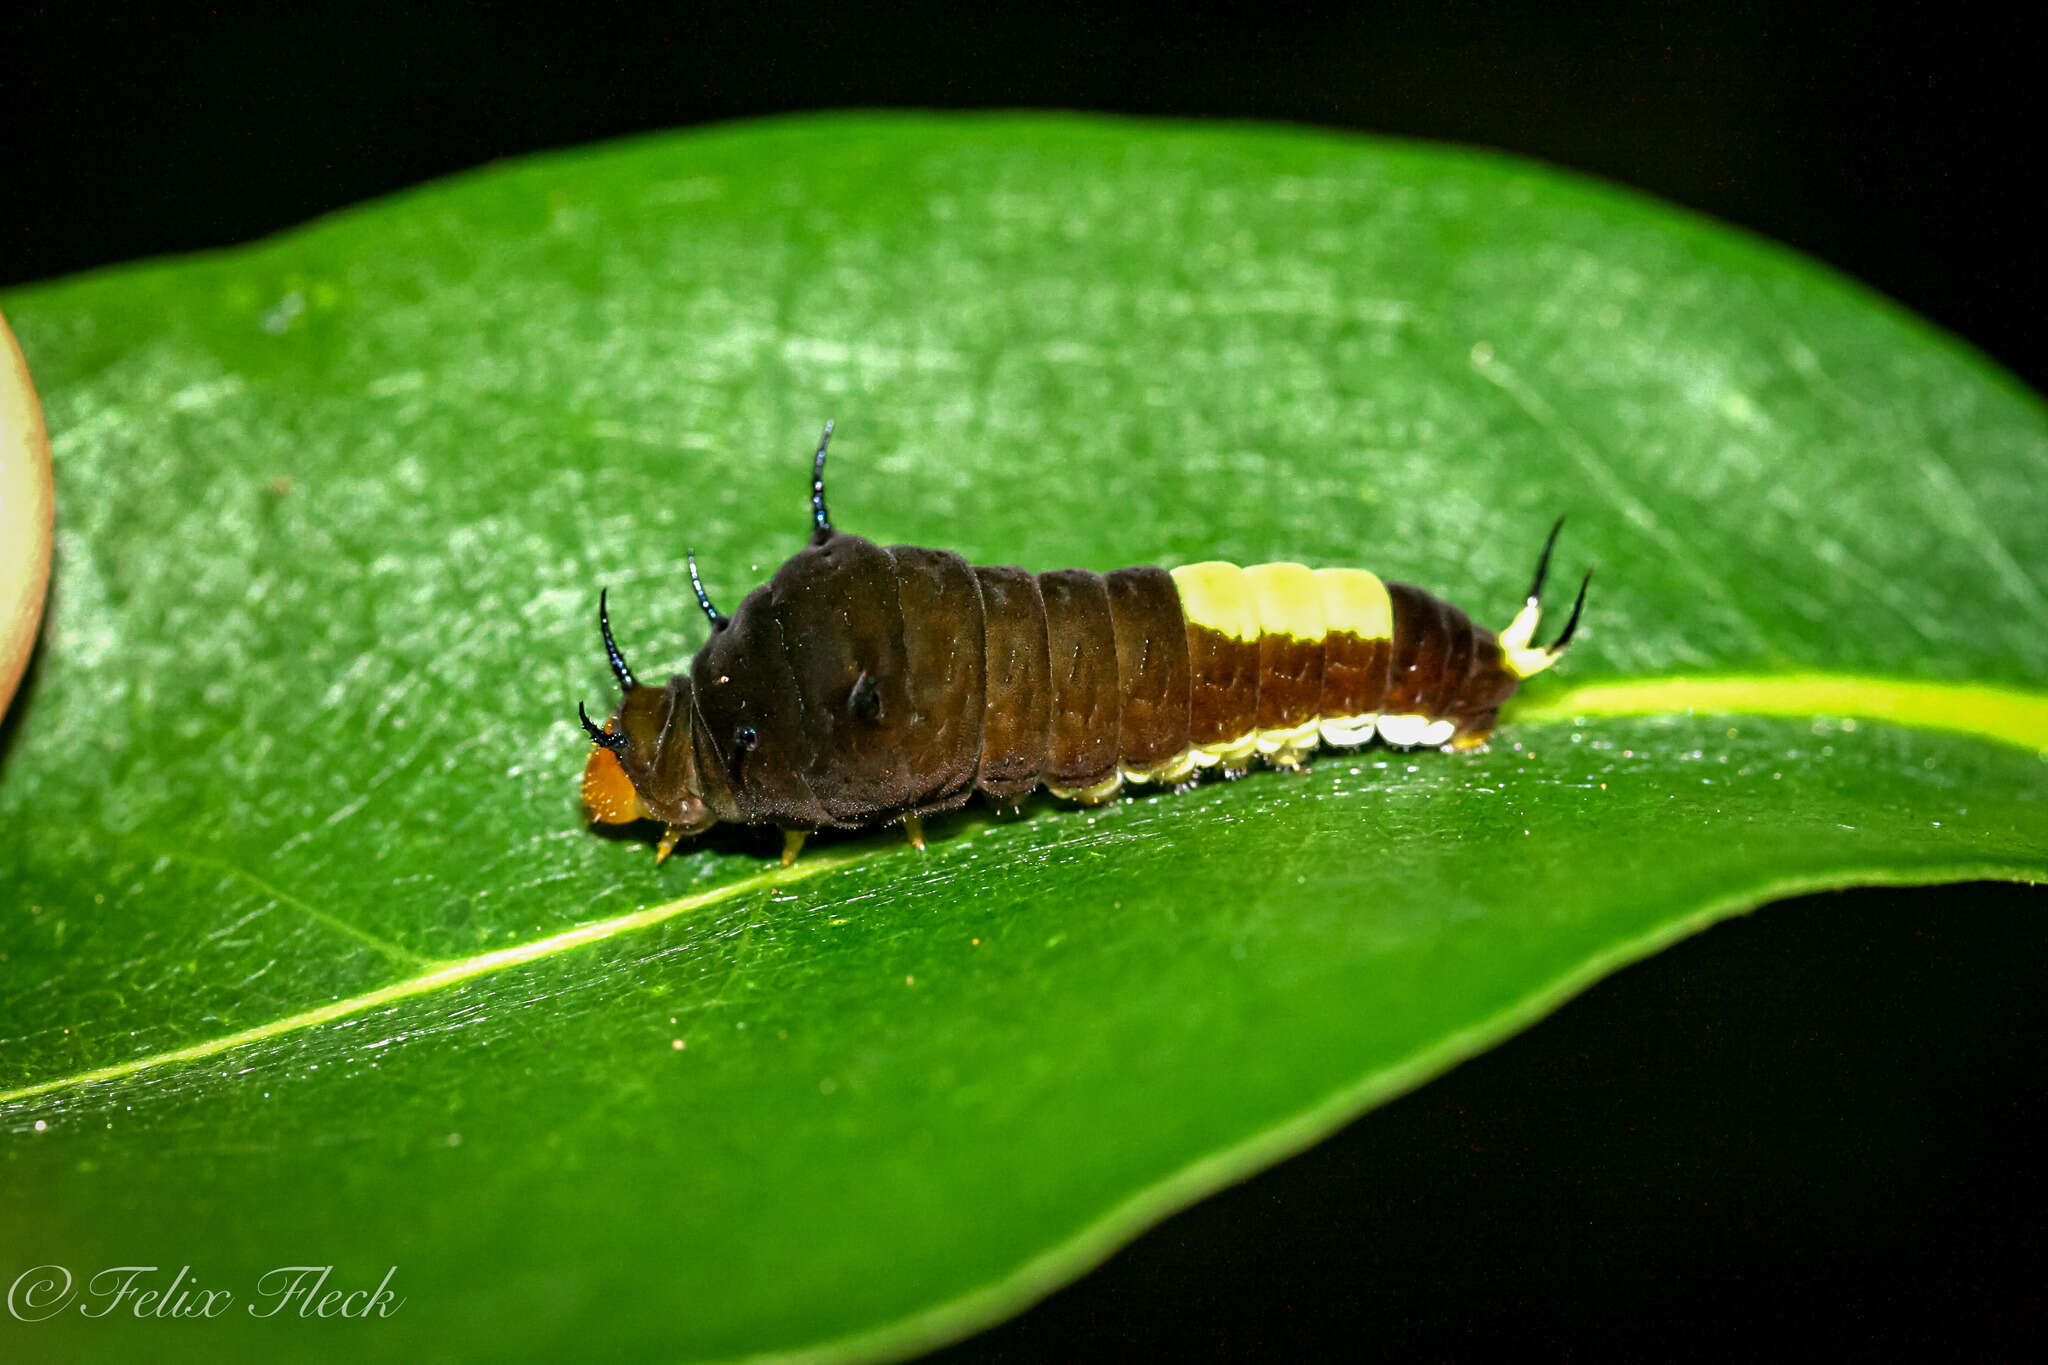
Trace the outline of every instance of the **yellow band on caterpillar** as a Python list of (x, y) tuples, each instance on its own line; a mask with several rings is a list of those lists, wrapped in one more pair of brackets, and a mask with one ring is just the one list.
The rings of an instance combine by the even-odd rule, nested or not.
[(1346, 632), (1365, 640), (1392, 639), (1392, 611), (1389, 595), (1381, 578), (1368, 571), (1343, 568), (1328, 568), (1316, 571), (1315, 576), (1321, 591), (1326, 628), (1331, 632)]
[(1266, 634), (1283, 635), (1299, 640), (1319, 643), (1326, 633), (1322, 589), (1314, 572), (1302, 564), (1282, 562), (1252, 566), (1243, 570), (1256, 598), (1260, 630)]
[(1170, 570), (1181, 601), (1183, 613), (1189, 623), (1246, 643), (1256, 641), (1261, 630), (1257, 603), (1245, 571), (1237, 565), (1221, 561), (1207, 561)]

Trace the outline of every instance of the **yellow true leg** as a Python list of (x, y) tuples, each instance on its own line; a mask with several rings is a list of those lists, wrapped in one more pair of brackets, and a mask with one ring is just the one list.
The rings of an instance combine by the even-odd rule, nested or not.
[(665, 832), (657, 847), (657, 866), (667, 859), (686, 832), (682, 827), (670, 826)]
[(916, 816), (906, 816), (903, 823), (906, 835), (911, 845), (919, 852), (924, 852), (926, 847), (921, 819)]
[(1287, 747), (1265, 756), (1269, 765), (1278, 770), (1294, 773), (1306, 773), (1310, 770), (1312, 749), (1304, 748)]
[(797, 829), (784, 829), (783, 834), (783, 850), (781, 856), (781, 865), (785, 867), (792, 866), (797, 860), (807, 836), (808, 831)]

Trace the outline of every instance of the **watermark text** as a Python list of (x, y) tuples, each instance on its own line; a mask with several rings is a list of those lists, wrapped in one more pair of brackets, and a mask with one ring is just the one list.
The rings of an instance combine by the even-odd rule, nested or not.
[(240, 1293), (226, 1286), (207, 1284), (188, 1266), (127, 1265), (107, 1267), (79, 1275), (60, 1264), (44, 1264), (22, 1271), (8, 1287), (6, 1305), (11, 1316), (25, 1322), (45, 1321), (71, 1313), (91, 1320), (117, 1316), (164, 1320), (215, 1319), (236, 1311), (261, 1319), (337, 1319), (362, 1320), (393, 1317), (407, 1300), (395, 1291), (396, 1266), (388, 1268), (374, 1286), (337, 1282), (333, 1265), (284, 1265), (262, 1273)]

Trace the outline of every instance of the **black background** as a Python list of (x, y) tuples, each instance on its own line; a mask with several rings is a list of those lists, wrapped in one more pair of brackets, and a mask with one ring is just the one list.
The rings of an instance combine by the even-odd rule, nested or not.
[[(531, 150), (745, 115), (834, 107), (1056, 107), (1195, 117), (1269, 118), (1500, 147), (1640, 188), (1803, 249), (1967, 338), (2040, 389), (2048, 386), (2042, 343), (2042, 31), (1954, 8), (1520, 4), (1399, 6), (1194, 4), (1154, 18), (1087, 7), (741, 5), (638, 13), (584, 6), (547, 18), (470, 6), (120, 14), (79, 6), (0, 8), (0, 285), (40, 279), (141, 256), (237, 243), (408, 184)], [(1093, 1348), (1124, 1355), (1715, 1356), (1795, 1343), (1858, 1356), (1893, 1348), (2004, 1356), (2043, 1346), (2048, 1079), (2040, 889), (1981, 887), (1814, 897), (1721, 927), (1614, 978), (1519, 1039), (1353, 1125), (1337, 1138), (1167, 1222), (1071, 1289), (951, 1353), (960, 1360), (1066, 1358)]]

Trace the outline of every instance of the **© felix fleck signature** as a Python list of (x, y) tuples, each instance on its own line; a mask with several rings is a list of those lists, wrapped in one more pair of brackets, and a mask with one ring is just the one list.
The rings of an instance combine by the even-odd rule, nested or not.
[(8, 1287), (7, 1309), (14, 1318), (27, 1322), (45, 1321), (70, 1312), (91, 1320), (117, 1315), (163, 1320), (218, 1318), (238, 1308), (254, 1318), (360, 1319), (393, 1317), (406, 1299), (392, 1290), (396, 1267), (389, 1267), (374, 1289), (330, 1285), (334, 1266), (279, 1266), (260, 1275), (247, 1298), (226, 1287), (208, 1287), (185, 1265), (165, 1280), (163, 1266), (137, 1265), (104, 1267), (82, 1281), (66, 1266), (46, 1263), (21, 1272)]

